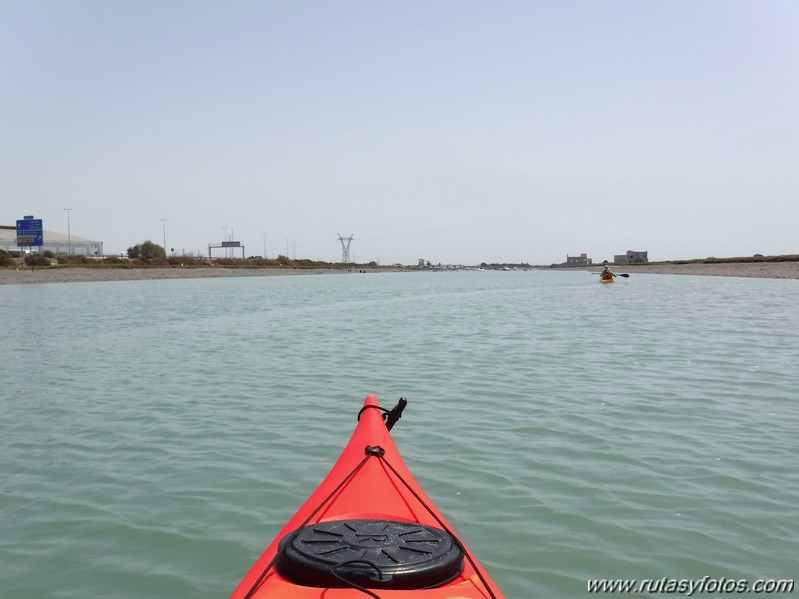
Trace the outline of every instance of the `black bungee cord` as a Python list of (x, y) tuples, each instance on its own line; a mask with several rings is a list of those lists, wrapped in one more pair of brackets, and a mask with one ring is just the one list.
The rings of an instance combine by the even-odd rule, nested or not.
[[(299, 534), (300, 532), (313, 518), (338, 492), (363, 466), (371, 456), (368, 452), (363, 459), (336, 487), (319, 505), (294, 532), (285, 546), (290, 545)], [(280, 553), (279, 549), (275, 555), (252, 586), (244, 597), (244, 599), (251, 599), (254, 593), (266, 576), (269, 571), (274, 565)]]

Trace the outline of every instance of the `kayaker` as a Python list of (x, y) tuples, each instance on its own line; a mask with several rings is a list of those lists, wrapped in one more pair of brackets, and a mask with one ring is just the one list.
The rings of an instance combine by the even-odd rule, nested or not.
[(611, 271), (607, 265), (605, 265), (603, 270), (601, 274), (601, 279), (604, 280), (611, 280), (617, 275)]

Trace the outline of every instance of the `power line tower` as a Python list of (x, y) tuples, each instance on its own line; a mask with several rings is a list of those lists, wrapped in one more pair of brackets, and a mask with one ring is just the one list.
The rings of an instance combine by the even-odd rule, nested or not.
[(342, 247), (342, 263), (350, 263), (350, 244), (353, 239), (353, 235), (347, 238), (343, 237), (338, 233), (338, 238), (341, 243)]

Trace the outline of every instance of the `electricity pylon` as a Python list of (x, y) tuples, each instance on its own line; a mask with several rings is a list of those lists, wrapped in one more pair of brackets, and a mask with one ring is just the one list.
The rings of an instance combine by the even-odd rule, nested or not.
[(338, 238), (341, 243), (342, 247), (342, 263), (350, 263), (350, 244), (353, 239), (353, 235), (347, 238), (343, 237), (338, 233)]

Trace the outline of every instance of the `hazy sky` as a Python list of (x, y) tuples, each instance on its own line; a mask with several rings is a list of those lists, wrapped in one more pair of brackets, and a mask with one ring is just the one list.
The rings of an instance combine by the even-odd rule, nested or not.
[(351, 255), (358, 262), (402, 263), (559, 262), (583, 252), (598, 261), (629, 250), (649, 250), (650, 260), (799, 252), (799, 2), (795, 0), (701, 0), (401, 1), (0, 0), (0, 224), (11, 225), (28, 213), (44, 220), (44, 229), (66, 232), (68, 206), (72, 235), (103, 241), (109, 254), (149, 239), (162, 244), (165, 218), (167, 247), (200, 255), (232, 233), (250, 255), (277, 255), (335, 261), (343, 254), (337, 235), (352, 236)]

